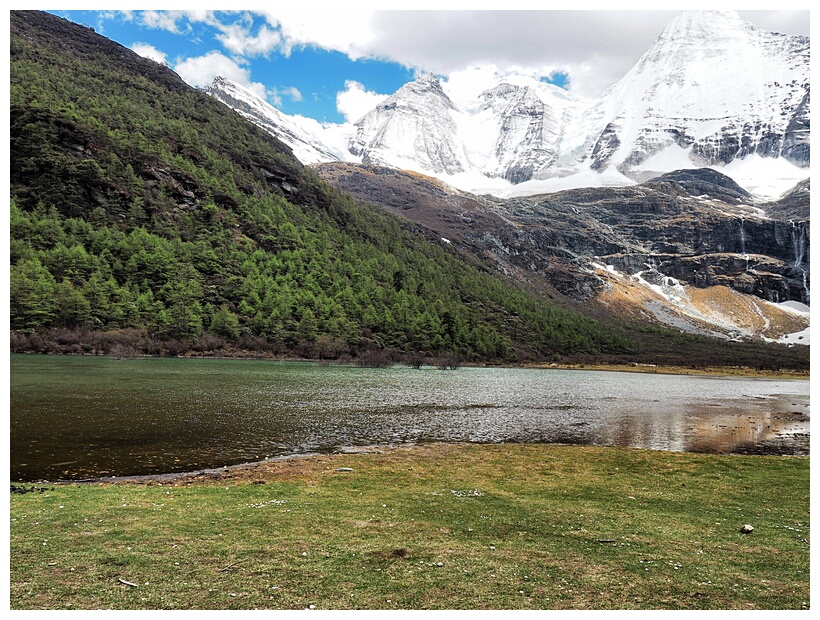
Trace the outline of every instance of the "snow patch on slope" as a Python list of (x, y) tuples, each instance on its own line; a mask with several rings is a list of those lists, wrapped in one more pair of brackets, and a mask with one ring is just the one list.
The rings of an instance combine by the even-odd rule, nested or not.
[(774, 303), (722, 286), (715, 286), (704, 289), (691, 286), (652, 269), (631, 275), (617, 271), (614, 266), (594, 262), (590, 264), (607, 285), (607, 289), (598, 299), (602, 303), (626, 314), (649, 316), (661, 323), (684, 332), (701, 334), (733, 340), (744, 340), (758, 338), (765, 341), (793, 344), (809, 344), (809, 307), (797, 302)]
[(799, 182), (810, 177), (810, 170), (796, 166), (782, 158), (764, 158), (757, 154), (753, 154), (741, 159), (737, 159), (724, 166), (710, 166), (715, 170), (728, 176), (749, 192), (761, 198), (768, 199), (777, 199), (792, 188)]

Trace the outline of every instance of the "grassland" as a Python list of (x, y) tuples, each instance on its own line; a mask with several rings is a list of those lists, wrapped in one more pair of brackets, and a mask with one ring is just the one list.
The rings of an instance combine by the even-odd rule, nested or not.
[[(361, 453), (307, 457), (175, 478), (110, 483), (20, 485), (10, 498), (10, 603), (12, 609), (499, 609), (807, 609), (809, 605), (809, 458), (725, 456), (559, 445), (431, 445)], [(755, 527), (751, 534), (740, 533), (744, 523)]]

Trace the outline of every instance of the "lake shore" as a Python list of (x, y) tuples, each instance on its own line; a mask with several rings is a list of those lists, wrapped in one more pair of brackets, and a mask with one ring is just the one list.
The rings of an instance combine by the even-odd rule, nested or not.
[[(652, 364), (635, 362), (627, 363), (602, 363), (588, 362), (580, 363), (533, 362), (504, 364), (465, 362), (459, 361), (446, 369), (454, 370), (459, 367), (498, 368), (524, 368), (566, 370), (592, 370), (654, 374), (729, 376), (786, 379), (810, 379), (810, 371), (786, 369), (773, 370), (743, 366), (726, 366), (694, 367)], [(259, 361), (286, 362), (303, 362), (324, 365), (352, 365), (369, 367), (352, 359), (328, 360), (277, 354), (262, 354), (255, 352), (242, 351), (231, 354), (219, 354), (191, 352), (172, 357), (178, 359), (250, 360)], [(120, 357), (98, 353), (47, 353), (28, 351), (19, 351), (23, 355), (62, 355), (86, 357), (113, 357), (117, 359), (161, 359), (169, 356), (139, 354), (127, 357)], [(403, 366), (410, 365), (401, 361), (386, 363), (380, 367)], [(434, 360), (427, 360), (426, 365), (435, 366)]]
[(314, 455), (154, 481), (35, 486), (10, 496), (10, 600), (12, 609), (788, 609), (809, 609), (809, 457), (727, 456), (565, 445), (424, 444), (346, 454)]
[(594, 370), (618, 372), (629, 372), (653, 374), (688, 375), (731, 376), (782, 379), (810, 379), (810, 372), (795, 370), (769, 370), (738, 366), (720, 367), (700, 367), (696, 368), (680, 366), (670, 366), (638, 363), (622, 364), (599, 364), (591, 363), (575, 364), (539, 363), (524, 366), (533, 368), (567, 370)]

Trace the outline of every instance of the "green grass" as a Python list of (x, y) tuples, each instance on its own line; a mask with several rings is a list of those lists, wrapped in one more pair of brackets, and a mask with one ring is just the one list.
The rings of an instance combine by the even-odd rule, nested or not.
[[(394, 609), (798, 609), (809, 608), (809, 458), (724, 456), (558, 445), (435, 445), (373, 453), (310, 457), (165, 482), (80, 485), (37, 485), (47, 491), (10, 495), (10, 601), (12, 609), (251, 609), (255, 608)], [(751, 535), (739, 532), (745, 522), (755, 526)]]

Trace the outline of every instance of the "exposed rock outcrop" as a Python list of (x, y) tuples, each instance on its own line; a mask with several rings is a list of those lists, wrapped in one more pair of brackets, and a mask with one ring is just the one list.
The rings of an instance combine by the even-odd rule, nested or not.
[(577, 189), (538, 196), (505, 199), (461, 193), (433, 179), (378, 167), (347, 164), (324, 164), (317, 166), (318, 173), (332, 183), (362, 199), (386, 206), (463, 250), (477, 256), (514, 278), (558, 292), (580, 303), (599, 298), (612, 284), (613, 273), (649, 286), (710, 288), (720, 286), (773, 303), (788, 301), (810, 304), (809, 254), (810, 232), (809, 221), (767, 218), (766, 212), (788, 209), (797, 212), (808, 208), (808, 187), (797, 188), (775, 205), (755, 203), (748, 193), (724, 175), (709, 169), (676, 171), (634, 187)]

